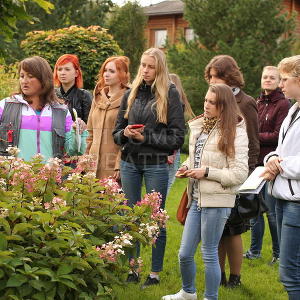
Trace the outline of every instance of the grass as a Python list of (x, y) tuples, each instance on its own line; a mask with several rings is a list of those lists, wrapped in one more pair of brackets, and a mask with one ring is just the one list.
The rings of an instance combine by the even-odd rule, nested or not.
[[(183, 226), (180, 225), (176, 219), (176, 212), (181, 196), (186, 184), (186, 179), (176, 179), (168, 197), (166, 208), (170, 216), (167, 228), (167, 243), (164, 262), (164, 271), (160, 273), (161, 282), (159, 286), (152, 287), (145, 290), (140, 290), (140, 285), (133, 284), (115, 287), (116, 297), (120, 300), (159, 300), (164, 295), (174, 293), (180, 290), (181, 286), (181, 280), (178, 262), (178, 254)], [(287, 295), (279, 281), (278, 269), (278, 265), (272, 266), (268, 265), (272, 258), (272, 250), (270, 234), (267, 225), (266, 227), (262, 254), (262, 258), (255, 260), (244, 259), (242, 269), (242, 286), (233, 290), (231, 290), (221, 287), (219, 291), (219, 300), (288, 300)], [(204, 291), (204, 266), (201, 259), (200, 246), (196, 252), (197, 272), (197, 276), (196, 281), (199, 300), (203, 299), (202, 295)], [(144, 266), (141, 281), (145, 280), (150, 270), (151, 249), (149, 247), (142, 249), (141, 254), (144, 261)], [(250, 232), (243, 233), (244, 250), (249, 249), (250, 241)]]

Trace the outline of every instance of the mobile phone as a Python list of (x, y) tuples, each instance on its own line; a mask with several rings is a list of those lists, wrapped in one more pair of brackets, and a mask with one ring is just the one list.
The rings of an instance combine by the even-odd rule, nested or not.
[(185, 173), (181, 173), (176, 176), (178, 177), (185, 177), (187, 175)]
[(132, 130), (133, 129), (136, 129), (144, 127), (144, 125), (142, 124), (135, 124), (131, 125)]

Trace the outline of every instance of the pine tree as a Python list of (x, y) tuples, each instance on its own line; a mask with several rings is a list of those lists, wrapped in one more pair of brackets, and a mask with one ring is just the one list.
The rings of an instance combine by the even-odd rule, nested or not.
[(124, 54), (130, 58), (130, 69), (133, 76), (137, 71), (141, 56), (144, 50), (145, 44), (144, 30), (146, 23), (146, 18), (140, 5), (136, 2), (127, 2), (124, 6), (118, 7), (112, 12), (111, 17), (108, 23), (109, 32), (113, 35), (114, 39), (118, 42), (119, 46), (124, 50)]
[(199, 101), (199, 97), (203, 98), (207, 89), (207, 84), (204, 80), (204, 68), (212, 57), (219, 54), (228, 54), (235, 58), (244, 75), (245, 81), (245, 91), (254, 97), (258, 95), (260, 87), (260, 79), (262, 68), (266, 65), (277, 65), (282, 58), (289, 55), (293, 41), (293, 30), (295, 26), (294, 16), (289, 17), (282, 13), (282, 0), (184, 0), (185, 6), (185, 13), (184, 18), (188, 20), (198, 38), (193, 42), (170, 47), (168, 55), (172, 69), (182, 77), (188, 95), (194, 109), (198, 112), (202, 111), (203, 102)]

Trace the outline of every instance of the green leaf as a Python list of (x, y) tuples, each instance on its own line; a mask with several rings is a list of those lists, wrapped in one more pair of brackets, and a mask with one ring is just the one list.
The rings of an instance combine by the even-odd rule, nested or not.
[(57, 292), (61, 300), (64, 300), (65, 298), (65, 294), (67, 290), (67, 287), (64, 285), (60, 283), (58, 285)]
[(50, 11), (54, 9), (54, 5), (48, 1), (42, 0), (32, 0), (35, 2), (48, 13), (50, 14), (52, 12)]
[(25, 285), (24, 285), (20, 287), (18, 287), (18, 290), (21, 297), (25, 297), (31, 295), (31, 294), (33, 290), (31, 286), (27, 284)]
[(8, 295), (9, 299), (17, 300), (21, 300), (22, 298), (17, 297), (19, 296), (13, 295), (9, 295), (9, 297)]
[(7, 244), (6, 235), (5, 235), (1, 233), (0, 234), (0, 249), (1, 251), (5, 251), (7, 248)]
[(49, 269), (44, 268), (42, 269), (41, 269), (35, 272), (36, 275), (40, 275), (49, 276), (51, 279), (52, 281), (55, 277), (55, 274)]
[(28, 223), (19, 223), (15, 225), (13, 229), (12, 233), (15, 234), (20, 231), (22, 232), (23, 231), (27, 230), (29, 228), (34, 228), (34, 226), (32, 224)]
[(7, 287), (18, 287), (22, 285), (23, 284), (28, 281), (26, 277), (20, 274), (15, 274), (11, 276), (7, 282)]
[(60, 279), (60, 282), (70, 288), (77, 290), (77, 288), (75, 284), (71, 281), (66, 279), (62, 279), (61, 281)]
[(44, 285), (43, 281), (39, 280), (30, 280), (29, 283), (33, 288), (39, 291), (41, 291), (44, 286)]
[(44, 292), (40, 292), (38, 293), (33, 295), (33, 299), (38, 300), (47, 300), (46, 297), (45, 293)]
[(10, 226), (7, 220), (3, 218), (0, 218), (0, 225), (2, 225), (6, 233), (9, 235), (11, 234), (11, 231)]
[(70, 265), (64, 264), (62, 265), (58, 268), (57, 273), (58, 276), (63, 275), (65, 275), (71, 273), (73, 270), (73, 266), (69, 264)]
[(5, 274), (3, 270), (1, 268), (0, 271), (0, 279), (3, 278), (3, 277)]

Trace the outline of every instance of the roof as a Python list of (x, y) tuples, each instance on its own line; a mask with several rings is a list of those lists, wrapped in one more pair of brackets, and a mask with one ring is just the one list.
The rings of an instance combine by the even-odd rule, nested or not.
[(184, 5), (182, 1), (178, 0), (166, 0), (168, 1), (163, 1), (159, 3), (148, 6), (143, 8), (144, 12), (147, 16), (167, 15), (178, 14), (183, 14), (184, 10)]

